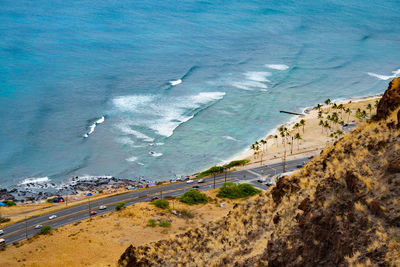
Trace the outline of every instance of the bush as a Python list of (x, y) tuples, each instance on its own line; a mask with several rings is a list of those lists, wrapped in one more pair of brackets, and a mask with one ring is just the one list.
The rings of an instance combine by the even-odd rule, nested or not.
[(156, 221), (153, 219), (149, 219), (148, 221), (148, 225), (151, 227), (155, 227), (156, 225)]
[(171, 223), (169, 221), (162, 219), (159, 224), (160, 227), (170, 227), (171, 225)]
[(237, 161), (232, 161), (229, 163), (223, 166), (227, 169), (229, 169), (236, 166), (240, 165), (244, 165), (248, 163), (250, 161), (248, 160), (235, 160)]
[(197, 175), (197, 178), (201, 178), (207, 176), (224, 172), (225, 169), (229, 169), (236, 166), (240, 165), (244, 165), (248, 163), (250, 161), (248, 160), (234, 160), (236, 161), (231, 161), (231, 162), (222, 166), (214, 166), (205, 171), (204, 171)]
[(115, 206), (115, 210), (118, 211), (120, 211), (123, 207), (124, 209), (124, 207), (126, 203), (124, 202), (117, 202)]
[(182, 218), (188, 218), (186, 219), (194, 218), (194, 214), (192, 212), (185, 209), (181, 210), (178, 212), (181, 214)]
[(45, 235), (49, 233), (51, 231), (52, 227), (48, 225), (45, 225), (40, 229), (39, 234), (41, 235)]
[(253, 187), (252, 185), (248, 184), (243, 184), (237, 185), (231, 182), (228, 182), (223, 184), (223, 185), (220, 189), (217, 195), (219, 197), (224, 197), (232, 199), (241, 198), (255, 195), (260, 193), (261, 191)]
[(165, 209), (169, 208), (169, 202), (167, 200), (163, 199), (157, 199), (152, 202), (156, 207), (163, 209)]
[(0, 217), (0, 223), (4, 223), (10, 221), (10, 218)]
[(17, 204), (13, 201), (9, 200), (5, 200), (1, 202), (5, 204), (6, 204), (7, 207), (14, 206)]
[(179, 199), (182, 202), (190, 205), (203, 203), (207, 203), (207, 198), (206, 194), (200, 192), (194, 189), (191, 189), (183, 194)]
[(53, 203), (53, 199), (55, 198), (48, 198), (47, 201), (49, 203)]
[(103, 190), (98, 190), (98, 193), (101, 193), (99, 194), (103, 193)]

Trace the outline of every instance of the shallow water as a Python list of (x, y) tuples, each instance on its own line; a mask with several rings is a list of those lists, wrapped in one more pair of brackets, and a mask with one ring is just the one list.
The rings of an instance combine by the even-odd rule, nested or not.
[(167, 179), (179, 175), (193, 173), (232, 157), (273, 128), (290, 119), (287, 115), (278, 113), (280, 109), (298, 111), (329, 98), (334, 99), (382, 93), (391, 78), (400, 75), (399, 1), (351, 1), (239, 1), (136, 1), (132, 3), (80, 1), (1, 1), (0, 13), (0, 187), (23, 182), (27, 178), (47, 177), (52, 181), (61, 181), (76, 175), (110, 175), (129, 178)]

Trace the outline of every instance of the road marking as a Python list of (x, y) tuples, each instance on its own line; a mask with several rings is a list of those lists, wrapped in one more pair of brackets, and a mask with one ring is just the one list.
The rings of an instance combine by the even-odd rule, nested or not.
[(248, 172), (252, 174), (257, 176), (258, 177), (262, 176), (261, 175), (251, 170), (245, 170)]

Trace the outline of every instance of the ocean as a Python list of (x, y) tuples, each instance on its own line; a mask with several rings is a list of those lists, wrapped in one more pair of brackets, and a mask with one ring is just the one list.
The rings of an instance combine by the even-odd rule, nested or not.
[(327, 98), (336, 99), (372, 95), (383, 92), (391, 78), (400, 75), (400, 1), (343, 0), (317, 1), (157, 1), (64, 1), (56, 0), (18, 1), (2, 0), (0, 6), (0, 188), (33, 181), (61, 183), (75, 176), (97, 176), (106, 175), (135, 179), (142, 177), (157, 180), (164, 180), (196, 172), (225, 161), (241, 152), (272, 129), (292, 119), (287, 115), (279, 113), (280, 108), (300, 113), (305, 108), (322, 102)]

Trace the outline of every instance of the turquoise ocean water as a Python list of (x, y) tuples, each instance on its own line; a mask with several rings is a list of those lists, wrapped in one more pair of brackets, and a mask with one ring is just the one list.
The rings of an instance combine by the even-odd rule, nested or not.
[(383, 92), (391, 78), (400, 75), (400, 1), (341, 0), (319, 1), (133, 1), (19, 1), (1, 0), (0, 5), (0, 188), (30, 180), (60, 182), (77, 175), (108, 175), (135, 179), (142, 176), (151, 179), (166, 179), (202, 170), (238, 154), (270, 130), (291, 118), (278, 112), (280, 108), (298, 111), (329, 98), (334, 99), (371, 95)]

